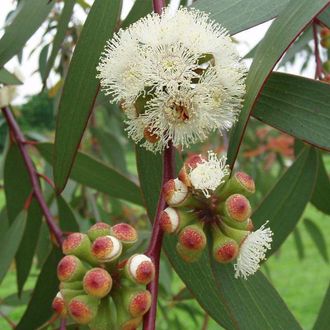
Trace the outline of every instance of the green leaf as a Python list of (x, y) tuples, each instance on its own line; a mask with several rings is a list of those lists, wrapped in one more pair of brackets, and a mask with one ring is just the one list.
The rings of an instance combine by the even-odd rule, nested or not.
[(5, 68), (1, 68), (0, 71), (0, 83), (7, 85), (21, 85), (22, 83), (15, 75), (11, 73), (7, 70)]
[(6, 201), (7, 211), (8, 217), (10, 223), (14, 221), (17, 216), (23, 208), (26, 201), (32, 189), (29, 177), (22, 157), (18, 148), (16, 144), (12, 144), (9, 150), (6, 157), (4, 168), (4, 181)]
[[(255, 278), (242, 283), (234, 279), (233, 274), (224, 268), (216, 271), (223, 271), (225, 275), (220, 277), (212, 270), (209, 257), (206, 251), (199, 262), (191, 264), (186, 264), (177, 254), (175, 249), (177, 238), (170, 235), (165, 235), (163, 247), (172, 265), (185, 284), (200, 304), (214, 320), (227, 329), (265, 329), (264, 325), (269, 318), (266, 329), (301, 329), (279, 296), (262, 274), (257, 274)], [(161, 184), (162, 163), (159, 155), (155, 155), (141, 148), (137, 147), (137, 164), (141, 187), (146, 203), (149, 218), (153, 220), (157, 205)], [(245, 300), (248, 301), (249, 306), (245, 306)], [(261, 320), (259, 325), (256, 319)], [(236, 290), (236, 285), (241, 288)], [(273, 315), (270, 318), (269, 313)], [(236, 305), (239, 301), (240, 305)]]
[(319, 20), (323, 22), (329, 29), (330, 27), (330, 5), (327, 9), (323, 10), (321, 14), (318, 17)]
[(56, 200), (57, 198), (58, 213), (60, 226), (63, 232), (78, 232), (79, 230), (79, 226), (78, 224), (75, 216), (72, 209), (61, 195), (57, 195)]
[(17, 13), (11, 24), (6, 28), (5, 33), (0, 40), (0, 68), (9, 60), (21, 50), (27, 41), (36, 31), (47, 17), (53, 5), (44, 0), (21, 0), (18, 6)]
[(63, 190), (69, 176), (70, 172), (76, 153), (95, 101), (99, 86), (96, 76), (96, 68), (98, 61), (107, 39), (111, 38), (116, 25), (118, 16), (121, 9), (121, 0), (116, 0), (110, 1), (96, 0), (91, 9), (83, 28), (72, 58), (67, 77), (65, 81), (59, 107), (57, 122), (55, 141), (54, 168), (54, 179), (56, 186), (59, 191)]
[(73, 12), (73, 8), (75, 3), (75, 0), (67, 0), (64, 2), (64, 6), (57, 26), (57, 31), (52, 44), (52, 50), (47, 62), (43, 77), (43, 82), (45, 83), (54, 64), (57, 55), (61, 45), (65, 37), (69, 22)]
[(293, 232), (293, 234), (294, 240), (298, 255), (299, 260), (302, 260), (305, 256), (304, 247), (302, 241), (301, 235), (299, 229), (296, 227)]
[[(138, 186), (127, 178), (112, 168), (82, 153), (78, 152), (76, 160), (71, 172), (71, 178), (80, 183), (86, 185), (99, 191), (108, 194), (113, 197), (129, 201), (139, 205), (143, 205), (143, 203), (140, 190)], [(53, 145), (45, 143), (36, 146), (44, 158), (50, 163), (52, 159), (52, 149)]]
[(277, 62), (291, 43), (292, 43), (311, 20), (327, 5), (328, 0), (316, 0), (311, 2), (310, 0), (291, 0), (288, 5), (281, 13), (277, 19), (273, 22), (262, 41), (257, 49), (255, 57), (248, 74), (246, 82), (246, 94), (244, 104), (237, 123), (232, 132), (228, 152), (228, 163), (233, 167), (238, 152), (252, 108), (267, 78)]
[(304, 224), (307, 231), (311, 237), (323, 259), (327, 262), (329, 262), (328, 250), (327, 249), (327, 244), (323, 234), (319, 227), (312, 221), (309, 219), (304, 219)]
[(24, 209), (16, 218), (7, 231), (1, 243), (2, 247), (0, 250), (0, 284), (6, 274), (9, 267), (14, 258), (20, 244), (24, 231), (26, 223), (27, 213)]
[(57, 265), (63, 254), (59, 250), (54, 248), (49, 255), (44, 264), (31, 297), (29, 304), (22, 318), (15, 329), (19, 330), (36, 329), (48, 320), (53, 313), (51, 305), (53, 299), (58, 291), (59, 282), (57, 278), (56, 271)]
[(229, 30), (230, 34), (235, 34), (276, 17), (286, 6), (289, 2), (289, 0), (280, 0), (276, 1), (270, 0), (239, 0), (234, 2), (231, 0), (199, 0), (193, 4), (194, 8), (210, 13), (210, 17), (222, 25)]
[(306, 147), (293, 164), (278, 181), (270, 192), (266, 196), (254, 213), (252, 217), (254, 223), (257, 228), (268, 220), (268, 224), (274, 233), (272, 247), (270, 254), (274, 253), (280, 246), (294, 229), (304, 210), (312, 194), (317, 174), (318, 159), (316, 151), (312, 148)]
[(330, 150), (330, 133), (329, 135), (330, 119), (329, 107), (330, 101), (330, 85), (314, 80), (292, 75), (281, 73), (273, 73), (267, 82), (253, 110), (253, 116), (263, 122), (297, 138), (315, 146), (325, 149)]
[(11, 306), (15, 307), (17, 306), (26, 305), (28, 302), (30, 298), (31, 294), (31, 290), (27, 290), (22, 292), (20, 297), (19, 298), (16, 292), (6, 297), (2, 300), (1, 301), (1, 305)]
[(140, 0), (136, 0), (132, 8), (123, 23), (121, 27), (124, 28), (128, 27), (131, 24), (135, 22), (142, 17), (146, 16), (148, 13), (152, 12), (152, 2), (150, 1)]
[(329, 314), (330, 306), (330, 284), (326, 293), (316, 321), (314, 325), (313, 330), (319, 330), (328, 329), (330, 321), (330, 312)]
[(18, 295), (21, 295), (24, 285), (28, 277), (32, 265), (33, 259), (38, 241), (40, 229), (42, 221), (42, 212), (36, 199), (33, 199), (29, 208), (27, 212), (27, 222), (22, 239), (15, 257), (16, 263), (16, 271), (18, 290)]
[(44, 46), (40, 52), (39, 57), (39, 72), (42, 80), (45, 75), (45, 73), (47, 61), (48, 52), (49, 48), (49, 44), (48, 44)]
[(324, 162), (320, 153), (318, 153), (319, 161), (318, 175), (317, 178), (316, 183), (311, 201), (315, 207), (319, 209), (321, 211), (327, 214), (330, 214), (330, 205), (329, 201), (330, 191), (330, 181)]

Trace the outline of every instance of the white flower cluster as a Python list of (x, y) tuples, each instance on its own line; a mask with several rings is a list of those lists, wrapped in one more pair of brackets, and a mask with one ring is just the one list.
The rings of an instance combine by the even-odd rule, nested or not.
[(106, 46), (97, 69), (102, 89), (110, 96), (112, 101), (118, 102), (127, 115), (127, 130), (130, 137), (136, 142), (153, 151), (163, 151), (171, 140), (175, 146), (188, 147), (193, 143), (205, 140), (213, 130), (228, 130), (237, 119), (245, 89), (244, 81), (245, 69), (241, 63), (235, 47), (227, 31), (218, 24), (210, 20), (207, 14), (191, 9), (180, 8), (174, 15), (166, 8), (161, 15), (151, 14), (141, 19), (125, 30), (120, 30)]

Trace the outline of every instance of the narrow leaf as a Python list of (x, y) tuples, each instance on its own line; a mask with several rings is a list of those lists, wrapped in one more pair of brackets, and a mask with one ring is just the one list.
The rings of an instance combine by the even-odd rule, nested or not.
[(330, 306), (330, 284), (325, 295), (321, 308), (316, 321), (314, 325), (313, 330), (319, 330), (326, 329), (329, 327), (330, 319), (330, 312), (329, 314)]
[(124, 21), (122, 25), (122, 29), (127, 27), (131, 24), (135, 22), (142, 17), (146, 16), (148, 13), (152, 12), (152, 2), (150, 1), (140, 0), (136, 0), (131, 10)]
[(22, 83), (15, 75), (11, 73), (7, 70), (5, 68), (1, 68), (0, 71), (0, 83), (7, 85), (21, 85)]
[(64, 198), (60, 195), (56, 197), (58, 209), (58, 214), (60, 226), (63, 232), (75, 232), (79, 231), (79, 226), (76, 219), (72, 209), (71, 208), (67, 203)]
[(303, 259), (305, 255), (304, 248), (302, 241), (301, 235), (299, 229), (297, 228), (295, 228), (293, 232), (293, 234), (294, 240), (298, 255), (299, 260), (301, 260)]
[(67, 181), (80, 142), (91, 112), (93, 108), (96, 96), (98, 92), (98, 82), (96, 78), (96, 67), (98, 63), (100, 55), (105, 45), (107, 39), (111, 37), (115, 28), (121, 7), (121, 0), (116, 0), (110, 1), (96, 0), (93, 4), (83, 28), (72, 58), (67, 77), (65, 81), (59, 107), (57, 122), (55, 141), (54, 168), (54, 180), (58, 190), (62, 191)]

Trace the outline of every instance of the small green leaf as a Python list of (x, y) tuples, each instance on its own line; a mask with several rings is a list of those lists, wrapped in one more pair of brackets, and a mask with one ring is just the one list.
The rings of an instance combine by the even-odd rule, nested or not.
[(309, 219), (304, 219), (304, 224), (307, 231), (311, 237), (323, 259), (327, 262), (329, 262), (329, 258), (328, 254), (327, 245), (325, 238), (322, 232), (318, 226), (312, 221)]
[(0, 71), (0, 83), (7, 85), (21, 85), (22, 83), (15, 75), (11, 73), (7, 70), (5, 68), (1, 68)]
[(121, 7), (121, 0), (116, 0), (110, 1), (96, 0), (93, 4), (83, 28), (73, 55), (67, 76), (64, 85), (59, 107), (55, 140), (54, 169), (54, 181), (59, 192), (63, 190), (69, 176), (72, 165), (76, 156), (77, 150), (94, 104), (98, 90), (98, 81), (96, 78), (96, 67), (107, 39), (111, 38), (116, 25)]
[(27, 211), (23, 210), (16, 218), (7, 231), (2, 241), (2, 247), (0, 250), (0, 284), (5, 276), (10, 265), (13, 260), (18, 249), (23, 235), (26, 224), (27, 215)]
[(48, 320), (53, 313), (51, 305), (53, 299), (58, 291), (59, 282), (57, 278), (56, 271), (57, 265), (63, 254), (59, 250), (54, 248), (49, 255), (44, 264), (31, 297), (31, 299), (23, 316), (15, 329), (19, 330), (36, 329)]
[(79, 230), (79, 226), (78, 224), (75, 216), (72, 209), (61, 195), (57, 195), (56, 200), (57, 198), (58, 213), (59, 221), (62, 231), (67, 232), (78, 232)]
[(293, 234), (294, 240), (298, 255), (299, 260), (301, 260), (303, 259), (305, 255), (304, 248), (302, 241), (301, 235), (299, 229), (296, 227), (293, 232)]
[(330, 312), (329, 314), (330, 306), (330, 284), (326, 293), (316, 321), (314, 325), (313, 330), (323, 330), (328, 329), (330, 322)]
[(14, 19), (8, 27), (6, 28), (5, 33), (0, 40), (0, 68), (9, 60), (20, 51), (28, 40), (40, 26), (47, 17), (54, 4), (43, 0), (21, 0), (18, 6), (17, 13)]
[(131, 24), (135, 22), (142, 17), (146, 16), (148, 13), (152, 12), (152, 2), (150, 1), (140, 0), (136, 0), (132, 8), (123, 23), (121, 27), (126, 28)]
[(278, 181), (273, 188), (265, 197), (252, 216), (253, 222), (257, 228), (268, 220), (268, 224), (274, 233), (272, 247), (270, 254), (274, 253), (280, 246), (294, 229), (304, 210), (306, 205), (310, 199), (313, 191), (317, 173), (318, 159), (316, 151), (312, 148), (305, 148), (293, 164)]
[(259, 120), (282, 131), (308, 143), (324, 149), (330, 150), (330, 136), (329, 132), (330, 122), (329, 106), (330, 102), (330, 85), (314, 80), (292, 75), (281, 73), (273, 73), (267, 82), (253, 110), (253, 116)]

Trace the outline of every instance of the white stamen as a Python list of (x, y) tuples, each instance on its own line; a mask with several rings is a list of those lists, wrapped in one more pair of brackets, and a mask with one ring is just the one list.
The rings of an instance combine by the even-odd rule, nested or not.
[(179, 204), (183, 201), (184, 201), (188, 194), (188, 189), (186, 185), (180, 180), (177, 177), (175, 180), (174, 178), (175, 187), (175, 191), (168, 202), (169, 204), (174, 206), (175, 205)]
[(110, 239), (112, 241), (113, 247), (112, 251), (108, 254), (106, 255), (105, 260), (109, 260), (109, 261), (121, 253), (122, 249), (122, 244), (117, 238), (113, 236), (107, 235), (106, 237)]
[(226, 158), (227, 157), (223, 156), (218, 159), (217, 155), (213, 151), (208, 151), (208, 160), (203, 160), (188, 174), (193, 187), (202, 191), (206, 198), (210, 198), (210, 191), (214, 191), (217, 187), (225, 181), (222, 179), (230, 173), (228, 165), (226, 165)]
[(267, 222), (254, 232), (250, 233), (241, 245), (239, 254), (237, 259), (237, 263), (234, 265), (235, 273), (235, 278), (243, 277), (245, 280), (249, 276), (255, 273), (260, 267), (260, 262), (266, 258), (266, 254), (267, 250), (271, 249), (271, 245), (273, 233), (270, 228), (265, 228)]
[(179, 225), (179, 217), (177, 212), (174, 208), (168, 207), (163, 211), (167, 213), (171, 222), (172, 229), (171, 231), (172, 233), (176, 231)]
[(130, 259), (129, 270), (133, 277), (136, 278), (137, 276), (137, 270), (141, 264), (143, 262), (147, 261), (151, 263), (152, 263), (151, 259), (145, 255), (143, 254), (137, 254)]

